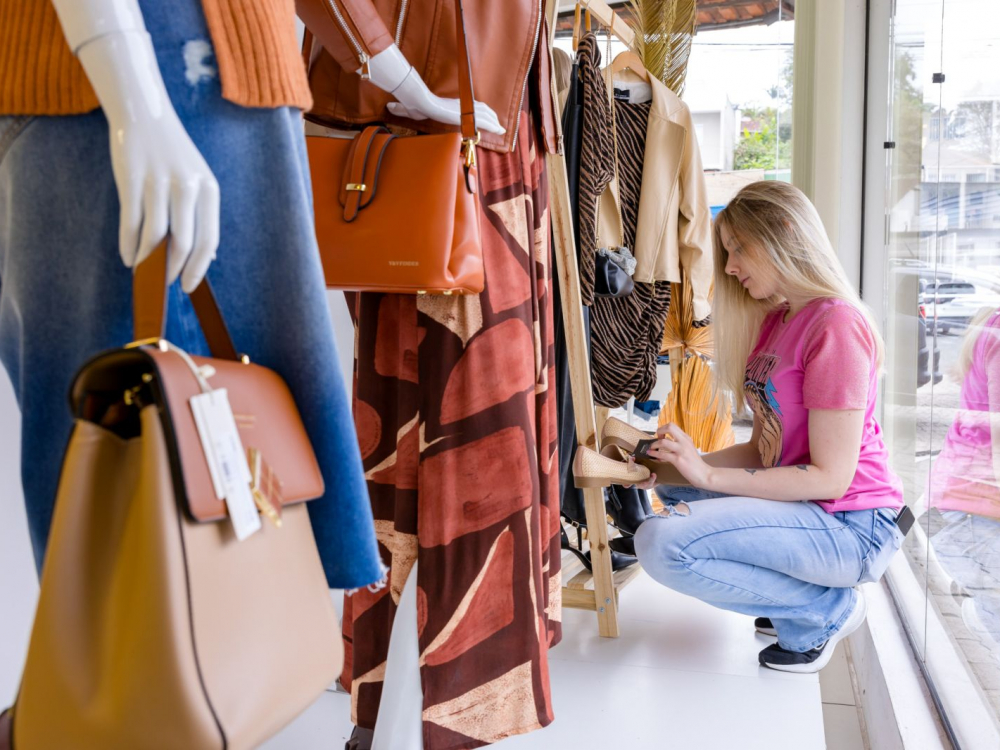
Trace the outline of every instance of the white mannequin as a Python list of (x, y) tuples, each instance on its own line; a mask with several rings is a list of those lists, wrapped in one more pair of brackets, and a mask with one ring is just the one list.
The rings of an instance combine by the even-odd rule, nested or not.
[[(183, 289), (191, 293), (202, 280), (215, 257), (219, 242), (220, 202), (218, 182), (179, 119), (168, 96), (137, 0), (53, 0), (64, 34), (83, 67), (108, 120), (113, 171), (121, 206), (119, 248), (123, 263), (130, 268), (143, 261), (169, 232), (168, 272), (171, 283), (180, 276)], [(403, 591), (391, 638), (384, 689), (372, 750), (422, 750), (422, 694), (417, 633), (416, 564)], [(367, 61), (372, 83), (398, 99), (388, 105), (393, 114), (415, 120), (430, 119), (453, 125), (460, 125), (460, 101), (435, 96), (394, 44)], [(478, 101), (474, 104), (479, 129), (498, 134), (505, 133), (494, 110)]]
[[(200, 283), (215, 256), (219, 241), (219, 188), (215, 177), (187, 133), (169, 100), (137, 0), (52, 0), (71, 50), (78, 56), (109, 123), (112, 165), (121, 206), (120, 229), (120, 255), (125, 265), (130, 268), (147, 257), (169, 231), (171, 238), (168, 268), (170, 282), (181, 276), (184, 290), (190, 292)], [(395, 114), (415, 119), (431, 119), (450, 124), (460, 124), (460, 107), (457, 99), (444, 99), (433, 94), (394, 44), (368, 61), (373, 84), (395, 95), (398, 101), (389, 105)], [(482, 130), (503, 134), (496, 114), (488, 106), (476, 101), (477, 122)]]
[(53, 0), (69, 46), (78, 57), (99, 100), (109, 124), (112, 166), (121, 206), (119, 251), (127, 268), (145, 259), (170, 230), (172, 239), (169, 254), (168, 271), (171, 282), (183, 272), (182, 286), (190, 292), (200, 283), (216, 253), (219, 237), (219, 189), (216, 179), (182, 125), (168, 97), (137, 0)]

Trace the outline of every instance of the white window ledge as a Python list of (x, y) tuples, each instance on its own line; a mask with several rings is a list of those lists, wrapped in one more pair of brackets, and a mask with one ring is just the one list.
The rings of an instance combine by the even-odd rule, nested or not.
[[(879, 750), (926, 750), (949, 749), (953, 747), (924, 676), (903, 622), (926, 624), (927, 642), (934, 647), (925, 649), (926, 666), (952, 731), (962, 748), (1000, 748), (1000, 730), (990, 708), (959, 650), (949, 634), (933, 601), (928, 605), (924, 587), (901, 552), (895, 557), (883, 581), (864, 587), (869, 609), (866, 625), (849, 638), (857, 681), (858, 699), (865, 718), (870, 747)], [(922, 631), (913, 640), (922, 650), (925, 639)], [(922, 530), (915, 527), (911, 533), (922, 535)]]

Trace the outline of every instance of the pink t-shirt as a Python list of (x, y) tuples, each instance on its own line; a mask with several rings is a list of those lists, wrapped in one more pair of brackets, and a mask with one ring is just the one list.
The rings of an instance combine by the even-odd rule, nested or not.
[(1000, 413), (1000, 310), (986, 320), (979, 332), (973, 350), (971, 366), (962, 384), (960, 398), (960, 408), (946, 437), (942, 449), (933, 466), (929, 479), (930, 504), (942, 510), (954, 510), (1000, 518), (1000, 485), (994, 469), (990, 420), (990, 413)]
[(765, 317), (757, 344), (749, 357), (744, 387), (749, 404), (763, 427), (759, 448), (764, 467), (811, 464), (808, 427), (809, 410), (865, 410), (865, 415), (859, 460), (854, 479), (847, 493), (839, 500), (815, 500), (829, 513), (883, 507), (900, 508), (903, 504), (902, 482), (888, 467), (888, 456), (874, 412), (877, 392), (876, 353), (875, 341), (864, 316), (849, 303), (835, 299), (819, 299), (813, 301), (786, 322), (787, 305), (780, 307)]

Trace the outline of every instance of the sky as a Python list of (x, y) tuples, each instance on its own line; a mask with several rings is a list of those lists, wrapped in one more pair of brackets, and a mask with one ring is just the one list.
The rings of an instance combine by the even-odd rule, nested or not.
[[(897, 0), (894, 32), (897, 45), (908, 49), (916, 63), (918, 87), (923, 90), (924, 100), (929, 104), (937, 104), (939, 95), (944, 108), (953, 109), (959, 102), (971, 99), (1000, 99), (1000, 0), (918, 0)], [(945, 83), (939, 87), (931, 82), (931, 76), (937, 72), (945, 72)]]
[(794, 21), (785, 21), (767, 26), (755, 26), (738, 29), (703, 32), (696, 35), (689, 63), (686, 87), (694, 96), (697, 89), (707, 89), (726, 93), (730, 102), (738, 106), (756, 105), (763, 106), (772, 103), (767, 90), (779, 82), (781, 71), (794, 40)]
[[(699, 97), (705, 92), (711, 92), (710, 96), (716, 98), (725, 93), (734, 105), (766, 105), (771, 102), (766, 90), (778, 83), (786, 54), (791, 48), (794, 37), (794, 22), (788, 21), (765, 26), (755, 26), (738, 29), (702, 32), (696, 35), (689, 63), (685, 98)], [(612, 57), (625, 49), (624, 45), (614, 39), (612, 46)], [(570, 52), (571, 39), (557, 39), (556, 45)], [(602, 57), (606, 57), (606, 47), (601, 44)]]

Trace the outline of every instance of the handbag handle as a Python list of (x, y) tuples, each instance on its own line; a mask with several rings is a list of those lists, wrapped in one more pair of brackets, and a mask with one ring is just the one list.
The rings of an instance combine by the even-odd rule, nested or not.
[[(133, 282), (134, 344), (151, 342), (163, 338), (165, 326), (167, 299), (167, 241), (166, 237), (149, 257), (135, 268)], [(207, 278), (189, 295), (213, 358), (239, 361), (241, 357), (237, 353)]]
[(473, 146), (479, 143), (479, 133), (476, 126), (474, 91), (471, 70), (471, 65), (464, 19), (464, 14), (461, 0), (454, 0), (456, 19), (456, 29), (458, 52), (459, 95), (461, 110), (461, 129), (463, 140)]

